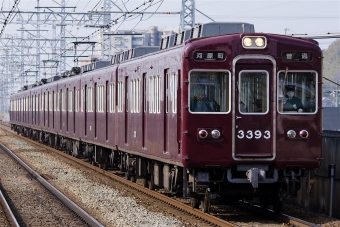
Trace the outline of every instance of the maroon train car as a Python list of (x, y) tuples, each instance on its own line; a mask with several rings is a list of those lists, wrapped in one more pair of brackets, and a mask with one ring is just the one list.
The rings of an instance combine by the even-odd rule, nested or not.
[[(156, 186), (191, 197), (191, 205), (198, 208), (199, 204), (204, 212), (209, 212), (210, 199), (217, 198), (232, 200), (257, 197), (264, 208), (271, 203), (275, 211), (280, 212), (283, 200), (293, 195), (300, 189), (300, 177), (321, 165), (321, 105), (321, 83), (322, 53), (316, 41), (262, 33), (255, 33), (253, 25), (245, 23), (211, 23), (191, 29), (190, 39), (186, 40), (188, 31), (163, 39), (159, 52), (147, 47), (136, 48), (112, 57), (111, 65), (88, 72), (84, 68), (80, 74), (23, 91), (11, 96), (11, 127), (19, 133), (63, 150), (73, 155), (89, 157), (92, 162), (104, 168), (119, 168), (126, 172), (126, 177), (152, 189)], [(28, 121), (32, 116), (33, 122)]]

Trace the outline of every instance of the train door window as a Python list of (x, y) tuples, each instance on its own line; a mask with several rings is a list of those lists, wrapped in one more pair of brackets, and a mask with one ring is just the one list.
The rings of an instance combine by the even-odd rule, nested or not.
[(134, 97), (133, 104), (134, 112), (137, 113), (139, 113), (139, 79), (134, 79), (133, 86), (134, 84), (133, 89), (134, 87), (133, 96)]
[(177, 88), (178, 78), (176, 73), (173, 73), (171, 79), (171, 85), (170, 83), (171, 90), (171, 94), (172, 108), (172, 112), (175, 113), (177, 112)]
[(164, 77), (165, 81), (165, 113), (169, 113), (169, 106), (170, 100), (169, 100), (171, 96), (170, 95), (170, 83), (171, 79), (168, 77), (170, 77), (168, 71), (170, 69), (166, 69), (165, 72), (165, 79)]
[(269, 110), (268, 105), (269, 107), (269, 76), (267, 71), (241, 71), (239, 75), (239, 80), (238, 85), (239, 93), (238, 104), (240, 113), (245, 114), (266, 114)]
[(93, 96), (93, 87), (90, 87), (89, 89), (89, 93), (90, 107), (89, 105), (90, 109), (90, 112), (93, 112), (94, 111), (93, 104), (94, 103)]
[(143, 110), (146, 114), (147, 110), (147, 97), (146, 93), (147, 95), (147, 91), (146, 88), (147, 90), (146, 79), (147, 81), (146, 73), (143, 73), (143, 104), (144, 110)]
[(317, 112), (317, 85), (317, 73), (313, 71), (304, 71), (306, 72), (298, 71), (281, 71), (278, 73), (277, 92), (278, 112), (285, 114), (313, 114)]
[(108, 112), (113, 113), (115, 112), (115, 83), (111, 83), (109, 86), (109, 96), (110, 104), (109, 109), (110, 111)]
[(130, 88), (129, 88), (131, 92), (130, 93), (130, 97), (131, 95), (130, 99), (131, 113), (134, 113), (135, 112), (135, 108), (134, 104), (135, 100), (135, 80), (133, 79), (131, 80), (130, 81)]
[(201, 70), (199, 71), (191, 71), (189, 75), (189, 104), (191, 113), (209, 113), (213, 112), (218, 113), (228, 113), (230, 110), (230, 72), (226, 71), (213, 71)]

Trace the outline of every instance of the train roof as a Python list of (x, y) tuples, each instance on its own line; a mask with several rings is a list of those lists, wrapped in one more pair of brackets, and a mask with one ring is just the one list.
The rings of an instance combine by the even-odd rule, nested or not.
[(23, 86), (18, 92), (34, 88), (35, 87), (44, 84), (59, 80), (59, 79), (73, 76), (91, 71), (111, 65), (118, 64), (122, 62), (130, 59), (135, 58), (155, 52), (166, 49), (183, 44), (186, 41), (190, 39), (205, 37), (215, 36), (227, 34), (242, 33), (255, 33), (254, 25), (249, 23), (241, 22), (210, 22), (212, 23), (201, 24), (197, 26), (187, 30), (162, 38), (160, 46), (142, 46), (133, 48), (118, 54), (112, 55), (110, 61), (94, 61), (88, 64), (84, 65), (80, 67), (73, 67), (69, 70), (64, 72), (59, 76), (57, 75), (47, 79), (42, 79), (38, 82), (34, 84), (28, 85)]
[(183, 44), (186, 41), (193, 38), (197, 38), (221, 35), (239, 33), (254, 33), (255, 29), (253, 24), (242, 22), (210, 22), (212, 23), (201, 24), (188, 30), (183, 31), (179, 33), (162, 38), (160, 48), (160, 50), (166, 49), (175, 46)]
[(111, 60), (111, 65), (118, 64), (122, 62), (123, 61), (138, 57), (151, 53), (155, 52), (159, 50), (159, 47), (157, 46), (139, 46), (141, 47), (136, 47), (123, 52), (118, 54), (112, 55)]

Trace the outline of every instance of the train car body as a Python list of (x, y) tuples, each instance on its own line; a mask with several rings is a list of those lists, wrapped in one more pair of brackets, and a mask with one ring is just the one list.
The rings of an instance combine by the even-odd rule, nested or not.
[[(190, 39), (178, 45), (134, 58), (121, 58), (114, 56), (110, 66), (73, 76), (20, 92), (11, 96), (11, 126), (17, 132), (66, 151), (75, 156), (85, 156), (105, 169), (110, 166), (126, 171), (126, 177), (134, 181), (139, 180), (151, 189), (157, 186), (191, 197), (192, 206), (196, 208), (200, 202), (204, 212), (209, 210), (210, 199), (216, 197), (230, 199), (249, 197), (259, 197), (262, 205), (273, 204), (275, 210), (279, 212), (284, 199), (295, 194), (300, 184), (299, 179), (308, 171), (319, 167), (321, 163), (321, 116), (321, 86), (322, 52), (314, 40), (306, 40), (271, 34), (254, 33), (251, 26), (232, 25), (237, 29), (247, 27), (249, 31), (245, 32)], [(128, 57), (134, 54), (121, 54)], [(192, 32), (201, 33), (193, 28)]]

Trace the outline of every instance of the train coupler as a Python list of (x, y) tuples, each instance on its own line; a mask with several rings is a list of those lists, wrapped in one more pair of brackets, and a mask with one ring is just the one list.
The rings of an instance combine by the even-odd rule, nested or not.
[(247, 178), (248, 180), (252, 185), (255, 190), (258, 188), (258, 182), (266, 179), (266, 174), (265, 170), (258, 168), (250, 168), (246, 173)]

